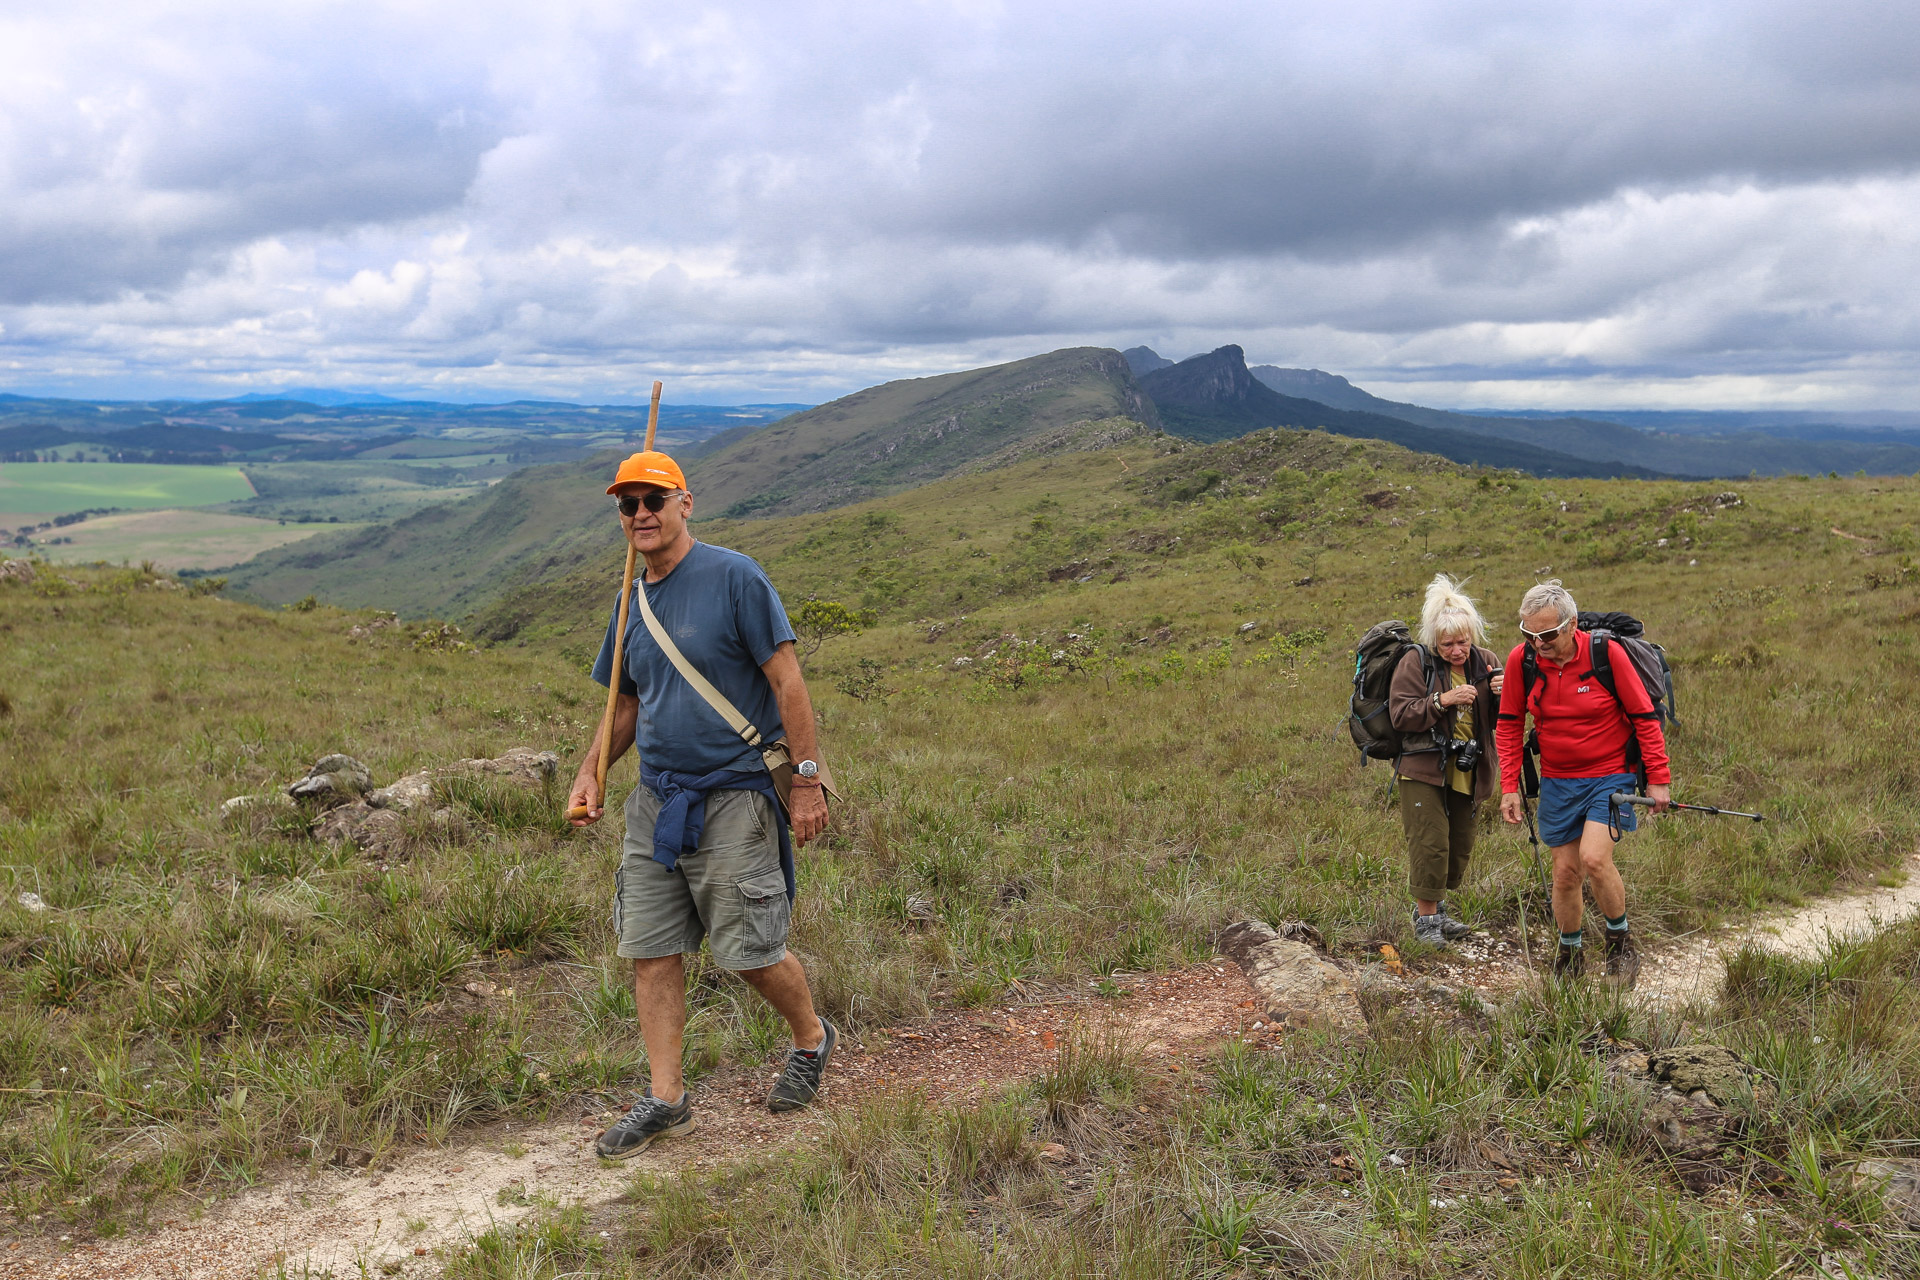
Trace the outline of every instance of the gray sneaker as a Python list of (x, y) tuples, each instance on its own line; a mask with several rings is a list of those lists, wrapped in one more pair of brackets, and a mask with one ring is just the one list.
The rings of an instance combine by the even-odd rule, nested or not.
[(790, 1050), (781, 1075), (772, 1088), (767, 1101), (770, 1110), (777, 1113), (801, 1109), (810, 1105), (818, 1095), (822, 1078), (837, 1042), (837, 1029), (823, 1016), (820, 1020), (824, 1033), (824, 1039), (815, 1051), (805, 1051), (796, 1047)]
[(1449, 942), (1462, 940), (1472, 935), (1476, 930), (1464, 922), (1451, 916), (1447, 902), (1441, 902), (1438, 913), (1441, 919), (1441, 928), (1444, 936)]
[(595, 1144), (596, 1155), (610, 1159), (625, 1159), (640, 1154), (657, 1138), (682, 1136), (692, 1131), (694, 1124), (689, 1097), (685, 1093), (677, 1104), (668, 1104), (653, 1096), (649, 1088), (627, 1113), (601, 1134)]
[(1445, 947), (1449, 943), (1444, 928), (1447, 919), (1443, 913), (1437, 912), (1431, 915), (1414, 914), (1413, 919), (1413, 933), (1416, 941), (1437, 947)]

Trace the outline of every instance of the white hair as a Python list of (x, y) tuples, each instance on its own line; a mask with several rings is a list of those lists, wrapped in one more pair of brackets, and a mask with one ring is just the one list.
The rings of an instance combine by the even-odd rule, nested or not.
[(1533, 614), (1550, 607), (1556, 610), (1557, 621), (1564, 622), (1577, 616), (1577, 606), (1572, 596), (1563, 586), (1558, 578), (1537, 583), (1524, 594), (1518, 611), (1522, 620)]
[(1455, 580), (1445, 573), (1438, 574), (1427, 587), (1418, 636), (1420, 643), (1434, 649), (1445, 639), (1464, 635), (1477, 644), (1484, 645), (1486, 641), (1486, 626), (1474, 600), (1464, 593), (1465, 580)]

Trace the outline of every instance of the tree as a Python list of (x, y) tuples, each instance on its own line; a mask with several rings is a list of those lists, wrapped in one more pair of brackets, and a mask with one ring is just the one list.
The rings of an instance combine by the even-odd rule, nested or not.
[(873, 611), (849, 609), (839, 602), (810, 599), (802, 604), (797, 612), (789, 616), (789, 622), (799, 641), (798, 647), (803, 657), (811, 656), (829, 639), (837, 636), (856, 634), (877, 620)]

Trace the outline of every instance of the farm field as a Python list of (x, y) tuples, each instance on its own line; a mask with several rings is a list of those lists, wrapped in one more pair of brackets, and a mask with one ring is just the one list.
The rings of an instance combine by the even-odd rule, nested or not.
[[(1441, 960), (1410, 939), (1402, 839), (1382, 769), (1358, 769), (1341, 727), (1355, 635), (1386, 614), (1408, 615), (1436, 569), (1470, 573), (1504, 652), (1519, 591), (1550, 569), (1589, 607), (1632, 610), (1672, 652), (1678, 676), (1677, 797), (1766, 811), (1764, 825), (1663, 818), (1620, 847), (1637, 931), (1658, 940), (1890, 874), (1920, 838), (1914, 760), (1889, 749), (1920, 691), (1912, 478), (1716, 483), (1527, 480), (1314, 433), (1280, 433), (1204, 448), (1155, 443), (1021, 463), (821, 516), (698, 526), (700, 536), (762, 556), (791, 611), (810, 595), (874, 611), (865, 632), (828, 639), (807, 661), (827, 754), (849, 795), (831, 836), (804, 851), (794, 936), (824, 1008), (854, 1040), (917, 1036), (932, 1016), (994, 1022), (1056, 992), (1118, 998), (1139, 975), (1187, 969), (1234, 920), (1305, 920), (1346, 964), (1378, 967), (1390, 943), (1416, 978)], [(601, 702), (582, 670), (619, 572), (612, 529), (601, 568), (518, 595), (495, 618), (512, 642), (475, 651), (329, 607), (265, 610), (177, 590), (140, 571), (71, 570), (74, 580), (1, 580), (0, 868), (0, 1231), (53, 1239), (130, 1231), (249, 1182), (333, 1177), (336, 1153), (466, 1143), (486, 1124), (606, 1109), (633, 1093), (642, 1064), (606, 909), (619, 831), (558, 822), (559, 796), (448, 785), (441, 820), (408, 822), (380, 852), (316, 840), (300, 813), (221, 820), (224, 799), (282, 788), (326, 752), (350, 753), (383, 785), (408, 770), (522, 746), (558, 752), (567, 778)], [(1915, 1242), (1846, 1172), (1920, 1142), (1920, 927), (1802, 961), (1738, 956), (1715, 999), (1666, 1015), (1588, 987), (1518, 992), (1496, 1012), (1371, 1004), (1363, 1039), (1289, 1031), (1173, 1074), (1129, 1045), (1073, 1034), (1035, 1080), (936, 1106), (911, 1088), (827, 1113), (820, 1140), (670, 1179), (637, 1173), (623, 1201), (489, 1234), (445, 1266), (458, 1277), (844, 1275), (1745, 1277), (1915, 1274)], [(1707, 1182), (1649, 1136), (1638, 1098), (1609, 1065), (1631, 1049), (1726, 1045), (1762, 1079)], [(701, 1079), (768, 1074), (780, 1035), (736, 981), (694, 965), (688, 1061)], [(1525, 838), (1486, 821), (1459, 913), (1507, 936), (1545, 939)], [(631, 758), (611, 778), (616, 800), (634, 784)]]
[(125, 463), (45, 462), (0, 464), (0, 514), (33, 513), (44, 517), (95, 508), (154, 509), (204, 505), (248, 499), (255, 493), (245, 474), (238, 467)]
[(251, 463), (245, 467), (254, 491), (223, 509), (236, 514), (309, 523), (333, 519), (354, 524), (398, 519), (423, 507), (471, 496), (484, 490), (491, 480), (511, 469), (500, 463), (469, 474), (450, 457), (415, 461), (393, 459)]
[(301, 541), (316, 534), (355, 527), (336, 522), (292, 523), (206, 510), (170, 509), (93, 517), (43, 534), (35, 552), (54, 562), (151, 563), (168, 573), (186, 569), (214, 569), (238, 564), (267, 549)]

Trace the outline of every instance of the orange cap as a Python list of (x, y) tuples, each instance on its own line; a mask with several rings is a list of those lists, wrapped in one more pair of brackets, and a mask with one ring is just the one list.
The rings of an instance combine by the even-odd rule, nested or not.
[(611, 495), (624, 485), (635, 484), (648, 484), (674, 490), (687, 491), (686, 480), (680, 467), (665, 453), (657, 451), (647, 451), (632, 454), (620, 464), (615, 479), (605, 492)]

